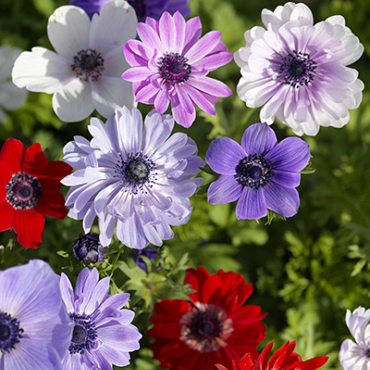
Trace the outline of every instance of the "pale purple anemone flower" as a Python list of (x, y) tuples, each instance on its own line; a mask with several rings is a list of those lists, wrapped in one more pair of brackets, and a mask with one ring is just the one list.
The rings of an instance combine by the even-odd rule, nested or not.
[(61, 361), (68, 348), (71, 339), (72, 329), (66, 309), (63, 303), (59, 287), (59, 276), (55, 274), (48, 264), (41, 260), (31, 260), (28, 264), (9, 268), (0, 272), (0, 370), (62, 370)]
[[(158, 21), (164, 11), (168, 11), (171, 15), (178, 11), (185, 17), (188, 17), (190, 14), (190, 8), (188, 5), (188, 0), (127, 0), (128, 3), (134, 8), (139, 22), (144, 22), (148, 16)], [(82, 8), (86, 11), (90, 18), (96, 13), (99, 13), (101, 8), (107, 3), (113, 0), (71, 0), (70, 5), (78, 6)]]
[(140, 40), (129, 40), (124, 47), (124, 55), (132, 68), (123, 73), (122, 78), (132, 82), (136, 101), (148, 104), (153, 104), (158, 113), (164, 113), (167, 109), (171, 100), (172, 113), (176, 122), (185, 127), (191, 126), (195, 119), (195, 105), (212, 116), (216, 113), (214, 105), (219, 97), (226, 97), (231, 95), (231, 91), (224, 83), (206, 76), (210, 72), (229, 62), (232, 58), (232, 54), (228, 52), (224, 43), (220, 41), (221, 31), (211, 31), (201, 38), (202, 27), (199, 17), (193, 18), (186, 22), (181, 14), (177, 12), (172, 16), (166, 11), (158, 22), (148, 16), (145, 23), (138, 23), (137, 29)]
[(261, 122), (273, 123), (275, 117), (293, 129), (293, 133), (300, 134), (317, 135), (320, 126), (343, 127), (349, 120), (349, 109), (354, 109), (358, 107), (362, 99), (363, 82), (358, 79), (358, 71), (345, 67), (358, 60), (363, 53), (364, 47), (346, 26), (343, 16), (333, 16), (314, 25), (312, 11), (304, 4), (295, 4), (290, 2), (276, 8), (274, 12), (266, 9), (262, 10), (262, 20), (267, 29), (255, 27), (245, 32), (246, 46), (239, 49), (234, 56), (236, 62), (241, 69), (242, 76), (237, 87), (238, 96), (251, 108), (263, 106), (260, 113)]
[(30, 91), (53, 94), (53, 108), (59, 119), (66, 122), (79, 121), (86, 118), (96, 109), (102, 116), (107, 118), (124, 105), (130, 108), (134, 106), (134, 95), (132, 89), (132, 84), (122, 80), (120, 76), (129, 67), (122, 53), (123, 47), (127, 40), (136, 37), (136, 28), (137, 18), (134, 10), (126, 1), (116, 0), (108, 3), (101, 9), (100, 14), (95, 14), (91, 22), (84, 9), (74, 6), (63, 6), (59, 8), (50, 16), (47, 29), (49, 39), (56, 52), (51, 51), (41, 47), (34, 47), (31, 52), (23, 52), (15, 62), (12, 74), (14, 84), (19, 87), (25, 87)]
[(199, 185), (204, 181), (200, 178), (192, 179), (198, 172), (204, 161), (197, 156), (197, 147), (194, 141), (183, 133), (176, 133), (170, 137), (174, 124), (173, 118), (153, 111), (147, 116), (143, 125), (141, 113), (135, 108), (131, 112), (125, 107), (103, 124), (99, 119), (93, 118), (88, 128), (93, 138), (91, 142), (77, 135), (74, 141), (67, 144), (64, 149), (64, 161), (78, 170), (62, 180), (63, 185), (72, 186), (66, 197), (66, 206), (70, 208), (69, 217), (82, 220), (85, 233), (89, 231), (96, 215), (98, 216), (100, 232), (100, 241), (103, 246), (109, 245), (116, 225), (116, 233), (119, 240), (130, 248), (141, 249), (151, 243), (158, 246), (162, 245), (162, 241), (173, 238), (173, 232), (169, 225), (183, 225), (189, 220), (192, 209), (188, 198), (195, 193)]
[(370, 317), (370, 309), (366, 310), (360, 306), (351, 313), (348, 309), (346, 315), (346, 322), (349, 329), (356, 342), (352, 341), (351, 339), (347, 339), (342, 343), (339, 355), (339, 359), (343, 370), (370, 370), (370, 327), (369, 323)]
[(74, 325), (71, 342), (62, 362), (63, 370), (73, 370), (112, 369), (112, 364), (118, 366), (125, 366), (129, 364), (130, 360), (129, 352), (140, 349), (138, 342), (142, 337), (137, 328), (131, 324), (134, 317), (134, 312), (130, 310), (121, 308), (128, 302), (130, 295), (126, 293), (121, 293), (111, 296), (109, 292), (110, 277), (105, 277), (99, 281), (99, 273), (95, 267), (90, 271), (86, 266), (78, 276), (74, 292), (68, 277), (63, 272), (60, 281), (60, 290), (70, 318)]
[(267, 215), (267, 209), (271, 210), (285, 217), (291, 217), (297, 213), (299, 206), (299, 194), (295, 188), (300, 184), (300, 171), (306, 167), (310, 158), (309, 145), (300, 138), (292, 137), (286, 138), (279, 143), (273, 130), (265, 123), (256, 123), (247, 128), (243, 135), (241, 145), (229, 138), (223, 137), (215, 140), (211, 143), (206, 155), (206, 161), (213, 170), (221, 175), (215, 182), (211, 183), (208, 192), (208, 201), (212, 204), (223, 204), (238, 200), (236, 208), (236, 215), (238, 219), (259, 219)]

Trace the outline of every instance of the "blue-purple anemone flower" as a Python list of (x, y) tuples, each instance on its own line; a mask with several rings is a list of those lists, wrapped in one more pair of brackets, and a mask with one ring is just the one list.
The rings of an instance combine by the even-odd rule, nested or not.
[(199, 178), (193, 179), (205, 162), (197, 155), (197, 145), (184, 133), (171, 134), (174, 124), (173, 118), (168, 115), (162, 115), (154, 111), (148, 114), (143, 125), (141, 113), (135, 107), (131, 112), (125, 107), (118, 111), (104, 124), (99, 119), (93, 118), (88, 128), (93, 138), (90, 142), (82, 137), (76, 136), (74, 141), (67, 144), (64, 149), (64, 161), (78, 170), (62, 180), (63, 184), (71, 187), (66, 197), (66, 206), (71, 208), (68, 215), (75, 219), (82, 219), (85, 233), (89, 232), (96, 214), (99, 220), (100, 241), (103, 246), (108, 246), (112, 238), (116, 223), (116, 233), (119, 240), (130, 248), (142, 249), (150, 243), (160, 246), (163, 240), (171, 239), (174, 235), (170, 225), (185, 224), (191, 216), (192, 208), (188, 198), (196, 192), (203, 179)]
[[(134, 8), (139, 22), (144, 22), (148, 16), (158, 21), (164, 11), (168, 11), (171, 15), (178, 11), (185, 17), (188, 17), (190, 14), (190, 9), (188, 5), (188, 0), (127, 0), (128, 3)], [(69, 5), (74, 5), (83, 8), (89, 16), (91, 19), (95, 13), (99, 13), (101, 8), (107, 3), (113, 0), (71, 0)]]
[(259, 219), (267, 215), (267, 209), (271, 210), (285, 217), (290, 217), (297, 213), (299, 206), (299, 194), (295, 188), (300, 184), (300, 171), (306, 167), (310, 158), (309, 144), (297, 137), (288, 137), (278, 143), (274, 131), (265, 123), (256, 123), (247, 128), (243, 135), (241, 145), (229, 138), (223, 137), (215, 140), (211, 143), (206, 155), (206, 161), (213, 170), (221, 175), (215, 182), (211, 183), (208, 192), (208, 201), (212, 204), (223, 204), (238, 200), (236, 208), (236, 215), (238, 219)]
[(73, 370), (112, 369), (112, 364), (118, 366), (125, 366), (129, 364), (130, 357), (129, 352), (139, 349), (139, 341), (142, 337), (137, 328), (130, 323), (134, 317), (134, 312), (130, 310), (121, 308), (127, 303), (130, 295), (126, 293), (121, 293), (110, 296), (109, 291), (110, 277), (105, 277), (99, 281), (99, 273), (95, 267), (90, 271), (86, 266), (79, 274), (74, 292), (68, 277), (62, 273), (60, 281), (60, 290), (70, 318), (74, 326), (70, 344), (62, 362), (63, 370)]
[(61, 360), (68, 348), (72, 332), (69, 318), (59, 290), (59, 278), (45, 261), (38, 260), (31, 260), (28, 264), (9, 268), (0, 272), (0, 370), (61, 370)]

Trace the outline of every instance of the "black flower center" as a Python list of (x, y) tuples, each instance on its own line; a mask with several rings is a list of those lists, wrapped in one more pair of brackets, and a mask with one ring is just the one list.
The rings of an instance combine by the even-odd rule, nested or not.
[(181, 55), (180, 54), (171, 52), (165, 54), (160, 58), (159, 63), (160, 72), (163, 78), (167, 81), (173, 84), (176, 83), (180, 83), (188, 80), (192, 70), (191, 66), (187, 63), (188, 59)]
[(155, 179), (153, 171), (156, 167), (154, 162), (141, 152), (137, 152), (136, 154), (128, 153), (127, 159), (123, 161), (123, 157), (121, 155), (119, 161), (115, 167), (115, 176), (121, 178), (123, 184), (126, 188), (126, 191), (130, 190), (131, 194), (137, 194), (138, 191), (145, 192), (144, 184), (147, 187), (152, 187), (153, 180), (157, 180)]
[(215, 338), (219, 336), (222, 330), (221, 322), (217, 316), (209, 311), (203, 312), (198, 312), (191, 320), (190, 332), (198, 342), (209, 341), (207, 342), (212, 342)]
[(70, 354), (80, 353), (78, 354), (84, 354), (85, 350), (88, 350), (94, 347), (97, 336), (97, 331), (95, 327), (95, 323), (92, 321), (90, 316), (86, 315), (81, 315), (73, 313), (69, 315), (70, 317), (75, 324), (73, 331), (71, 343), (69, 347)]
[(10, 352), (20, 340), (23, 336), (24, 331), (20, 326), (20, 322), (15, 318), (5, 312), (0, 312), (0, 351), (3, 353)]
[(246, 186), (257, 189), (266, 185), (270, 181), (271, 177), (271, 166), (265, 158), (262, 155), (257, 154), (251, 155), (242, 159), (236, 167), (236, 173), (234, 176), (237, 181), (244, 187)]
[(16, 209), (29, 209), (34, 207), (38, 201), (42, 193), (41, 185), (39, 180), (37, 178), (25, 173), (17, 173), (12, 176), (11, 181), (7, 184), (6, 191), (7, 196), (6, 197), (7, 201)]
[(104, 60), (101, 55), (101, 54), (89, 48), (89, 49), (79, 51), (74, 58), (74, 62), (71, 66), (72, 70), (76, 72), (76, 77), (79, 77), (81, 81), (88, 82), (90, 77), (92, 81), (98, 80), (104, 70)]
[(282, 58), (283, 61), (280, 67), (279, 74), (283, 76), (285, 85), (286, 83), (294, 87), (297, 87), (305, 85), (306, 86), (311, 82), (312, 82), (316, 73), (317, 63), (310, 59), (310, 54), (306, 53), (298, 52), (294, 51), (291, 53), (289, 53), (287, 57)]
[(141, 22), (145, 21), (147, 15), (146, 14), (146, 8), (145, 1), (143, 0), (127, 0), (130, 5), (134, 8), (139, 22)]

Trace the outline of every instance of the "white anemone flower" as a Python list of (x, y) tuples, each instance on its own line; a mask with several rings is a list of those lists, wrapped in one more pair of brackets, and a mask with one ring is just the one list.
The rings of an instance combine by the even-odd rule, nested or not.
[(346, 318), (346, 322), (349, 329), (356, 342), (352, 341), (351, 339), (347, 339), (342, 343), (339, 355), (339, 359), (343, 370), (370, 370), (370, 327), (369, 323), (370, 317), (370, 309), (366, 310), (360, 306), (351, 313), (348, 309), (347, 311)]
[(53, 108), (56, 114), (61, 120), (66, 122), (79, 121), (89, 116), (95, 109), (103, 116), (107, 118), (113, 114), (116, 109), (120, 109), (125, 106), (131, 109), (134, 103), (134, 97), (131, 83), (121, 79), (121, 74), (129, 67), (123, 55), (123, 47), (128, 40), (136, 37), (136, 28), (137, 18), (134, 10), (126, 1), (117, 0), (108, 3), (101, 9), (100, 14), (95, 14), (91, 21), (85, 11), (78, 7), (72, 6), (63, 6), (59, 8), (50, 16), (47, 29), (49, 39), (56, 52), (40, 47), (34, 47), (31, 52), (23, 52), (16, 61), (12, 73), (14, 83), (19, 87), (25, 87), (31, 91), (53, 94)]
[(5, 110), (14, 110), (21, 106), (26, 99), (28, 94), (27, 89), (20, 89), (19, 87), (15, 86), (13, 82), (9, 80), (14, 63), (17, 58), (20, 54), (22, 50), (15, 48), (11, 48), (7, 46), (1, 46), (0, 49), (0, 122), (4, 123), (6, 118)]

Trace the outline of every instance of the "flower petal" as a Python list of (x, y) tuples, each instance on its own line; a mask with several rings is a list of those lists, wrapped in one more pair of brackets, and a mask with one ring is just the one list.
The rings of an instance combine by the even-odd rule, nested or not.
[(267, 215), (267, 209), (264, 191), (264, 188), (257, 189), (246, 187), (243, 190), (241, 195), (238, 201), (236, 209), (236, 213), (237, 219), (259, 219)]
[[(23, 156), (26, 149), (22, 143), (18, 140), (11, 138), (6, 140), (1, 149), (0, 154), (0, 161), (4, 162), (11, 174), (18, 173), (22, 171), (22, 166)], [(1, 173), (5, 175), (5, 168), (3, 168)]]
[(22, 171), (38, 177), (38, 174), (42, 173), (46, 169), (48, 165), (48, 161), (39, 143), (35, 143), (26, 149), (24, 156), (22, 167)]
[(239, 199), (243, 189), (241, 185), (237, 182), (233, 176), (225, 175), (221, 175), (217, 180), (211, 183), (208, 192), (208, 202), (212, 204), (220, 204), (229, 203)]
[(56, 190), (43, 189), (42, 194), (37, 203), (35, 207), (36, 211), (41, 214), (45, 216), (56, 217), (54, 218), (64, 219), (67, 214), (67, 210), (64, 204), (64, 196)]
[(264, 155), (277, 145), (277, 139), (274, 131), (270, 128), (268, 124), (264, 123), (257, 123), (248, 127), (245, 131), (243, 135), (241, 145), (245, 152), (249, 155), (259, 154)]

